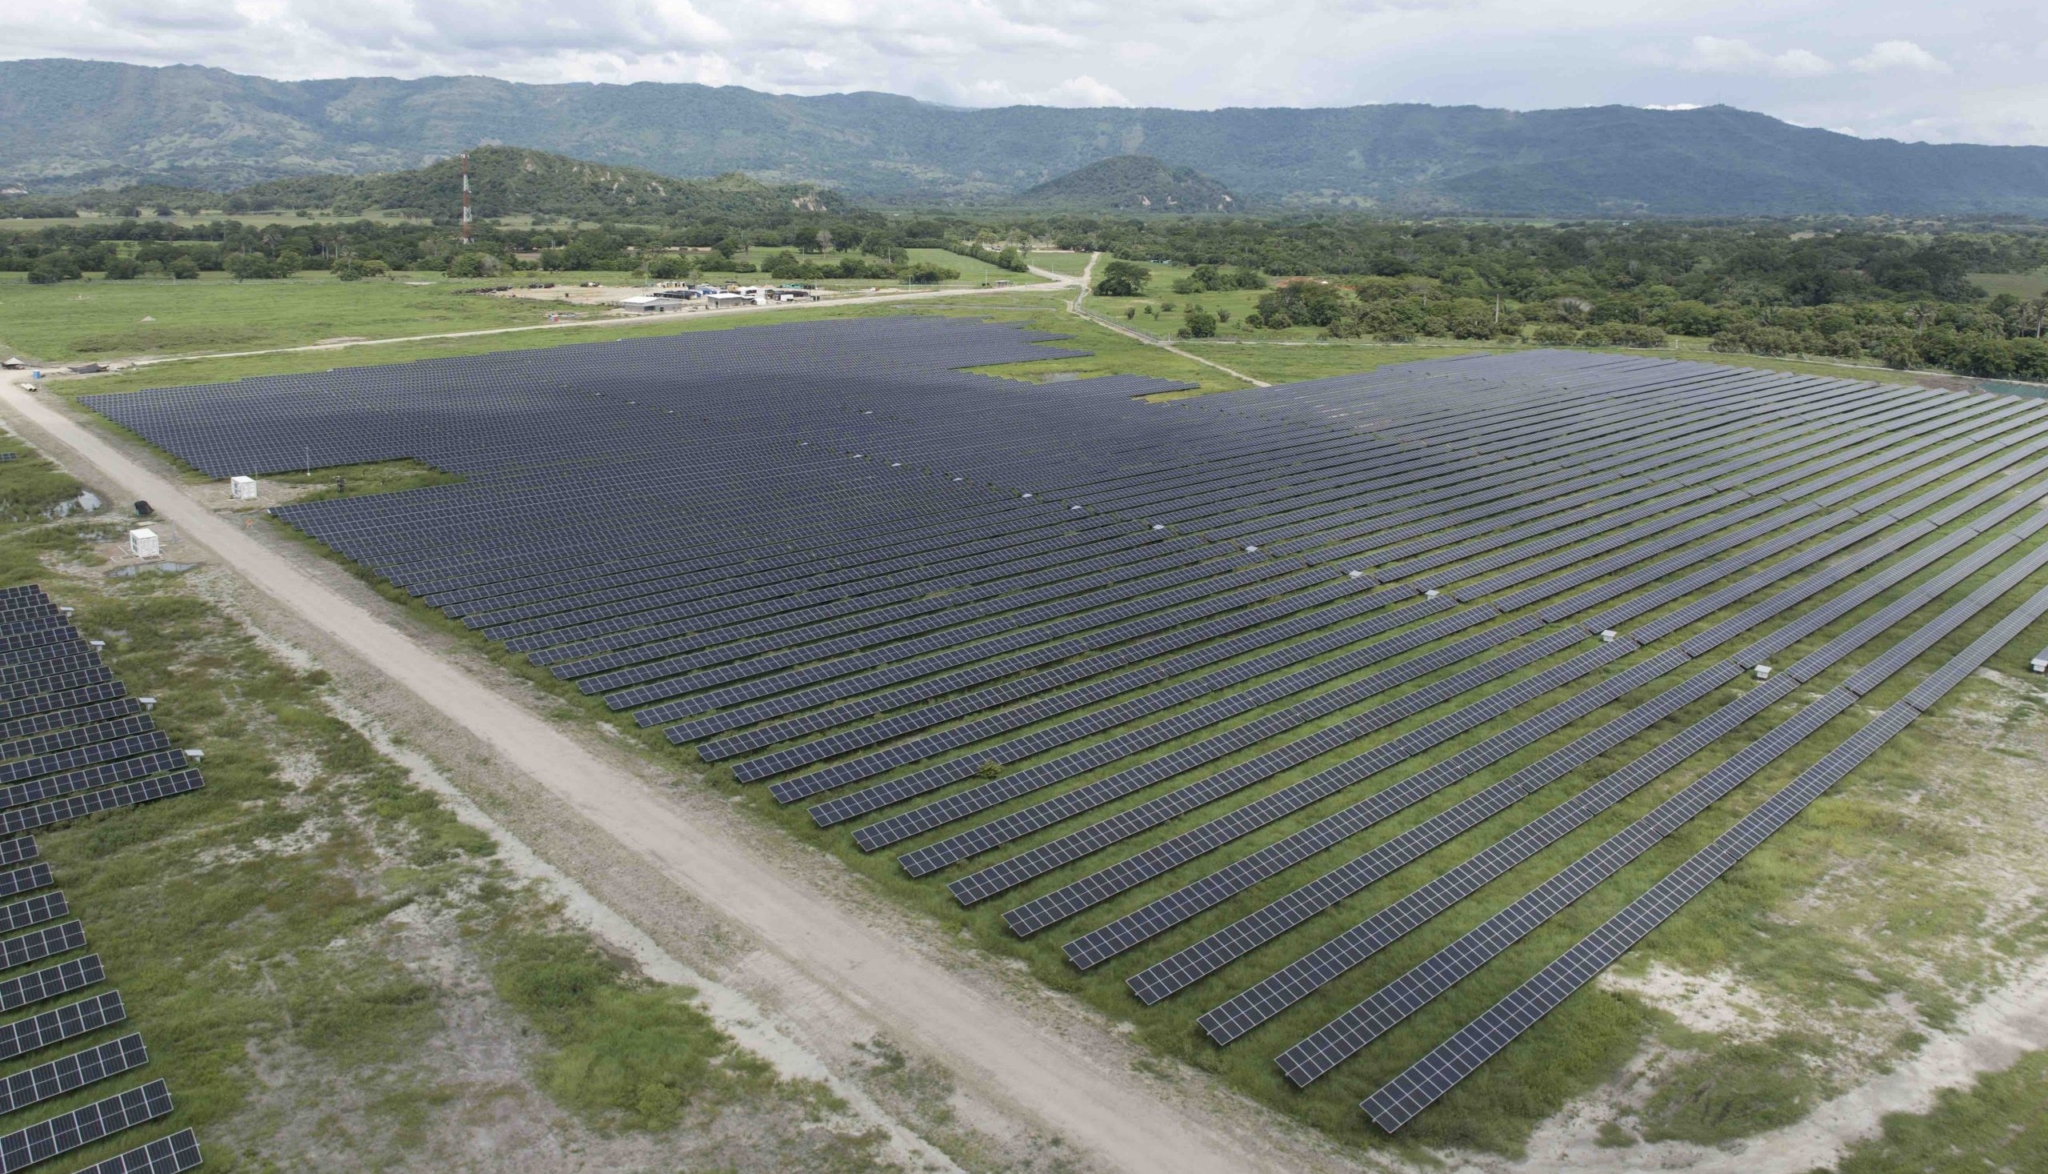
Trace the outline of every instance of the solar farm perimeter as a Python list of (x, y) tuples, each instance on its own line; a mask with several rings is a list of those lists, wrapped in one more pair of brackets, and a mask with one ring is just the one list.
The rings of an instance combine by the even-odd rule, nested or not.
[[(1115, 973), (1144, 1004), (1175, 1006), (1219, 1047), (1257, 1050), (1312, 1096), (1339, 1087), (1382, 1130), (1397, 1131), (1519, 1037), (1543, 1035), (1548, 1014), (1983, 666), (2024, 674), (2048, 612), (2048, 402), (1635, 357), (1543, 351), (1420, 362), (1350, 377), (1162, 402), (1135, 398), (1181, 386), (1138, 376), (1028, 384), (963, 369), (1069, 355), (1049, 336), (963, 318), (814, 322), (93, 397), (93, 408), (214, 477), (411, 458), (462, 476), (453, 485), (279, 507), (280, 517), (416, 597), (808, 816), (821, 835), (879, 854), (1022, 936), (1055, 935), (1073, 968)], [(1706, 846), (1626, 893), (1617, 913), (1487, 1009), (1424, 1040), (1389, 1032), (1676, 835)], [(1382, 953), (1493, 882), (1518, 895), (1436, 952), (1389, 967)]]

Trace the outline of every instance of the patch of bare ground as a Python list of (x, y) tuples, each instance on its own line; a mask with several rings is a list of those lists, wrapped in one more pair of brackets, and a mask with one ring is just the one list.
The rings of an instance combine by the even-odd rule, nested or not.
[[(1710, 1174), (1796, 1174), (1833, 1165), (1851, 1143), (1877, 1135), (1886, 1114), (1927, 1112), (1941, 1090), (1966, 1087), (1980, 1074), (2003, 1070), (2028, 1051), (2048, 1047), (2048, 933), (2042, 896), (2048, 892), (2048, 812), (2040, 802), (2048, 757), (2048, 695), (2035, 680), (1987, 669), (1917, 725), (1926, 749), (1884, 781), (1852, 779), (1827, 817), (1883, 832), (1875, 849), (1867, 842), (1833, 856), (1817, 881), (1772, 913), (1773, 924), (1816, 929), (1858, 960), (1841, 984), (1801, 990), (1781, 975), (1721, 969), (1692, 974), (1657, 959), (1602, 976), (1601, 987), (1630, 994), (1668, 1017), (1674, 1029), (1654, 1036), (1617, 1080), (1568, 1107), (1535, 1133), (1522, 1160), (1464, 1156), (1474, 1170), (1539, 1174), (1555, 1172), (1681, 1170)], [(1807, 1057), (1811, 1106), (1789, 1125), (1713, 1144), (1643, 1140), (1645, 1111), (1662, 1078), (1687, 1062), (1737, 1046), (1790, 1038), (1794, 1032), (1826, 1042)]]

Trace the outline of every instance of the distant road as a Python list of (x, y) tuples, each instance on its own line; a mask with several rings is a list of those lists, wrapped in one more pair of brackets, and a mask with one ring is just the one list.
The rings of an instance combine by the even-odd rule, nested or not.
[[(635, 317), (607, 316), (572, 321), (371, 339), (359, 339), (245, 351), (178, 355), (117, 360), (139, 367), (182, 362), (336, 350), (433, 340), (467, 338), (550, 330), (565, 330), (595, 327), (618, 328), (675, 321), (668, 313)], [(1085, 273), (1078, 278), (1032, 267), (1031, 272), (1048, 280), (1047, 285), (959, 287), (861, 295), (803, 303), (771, 303), (710, 312), (723, 316), (825, 306), (880, 304), (944, 296), (1001, 294), (1071, 288), (1085, 284)]]

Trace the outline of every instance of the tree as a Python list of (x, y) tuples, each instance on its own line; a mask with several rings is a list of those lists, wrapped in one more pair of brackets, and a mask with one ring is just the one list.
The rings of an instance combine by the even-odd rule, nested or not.
[(455, 278), (471, 278), (487, 276), (496, 270), (496, 258), (475, 250), (468, 250), (451, 254), (445, 270), (446, 275)]
[(1146, 267), (1129, 261), (1113, 260), (1105, 268), (1103, 277), (1099, 279), (1094, 291), (1097, 295), (1107, 297), (1142, 297), (1147, 284), (1152, 272)]
[(1216, 315), (1199, 306), (1191, 306), (1184, 316), (1182, 327), (1178, 333), (1181, 338), (1211, 338), (1217, 334), (1218, 322)]
[(270, 261), (261, 254), (244, 251), (236, 254), (227, 261), (227, 270), (237, 281), (269, 278), (274, 276), (274, 270)]
[(117, 256), (108, 261), (104, 273), (107, 280), (131, 280), (137, 277), (142, 269), (140, 263), (131, 257)]
[(671, 254), (662, 256), (650, 263), (648, 270), (650, 277), (659, 280), (669, 280), (688, 279), (695, 276), (695, 272), (688, 260), (681, 256)]
[(199, 276), (200, 270), (197, 264), (191, 259), (187, 257), (180, 257), (171, 262), (168, 269), (174, 280), (196, 280)]

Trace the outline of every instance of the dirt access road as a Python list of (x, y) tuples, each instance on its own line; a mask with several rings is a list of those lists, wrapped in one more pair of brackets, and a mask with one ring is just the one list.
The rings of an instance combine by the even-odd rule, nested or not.
[[(1067, 302), (1067, 308), (1071, 313), (1119, 334), (1164, 350), (1202, 365), (1207, 366), (1255, 387), (1267, 387), (1271, 385), (1209, 359), (1186, 351), (1159, 337), (1121, 325), (1108, 318), (1086, 309), (1082, 304), (1090, 291), (1089, 281), (1094, 269), (1103, 254), (1095, 253), (1078, 279), (1079, 288), (1075, 297)], [(1052, 276), (1058, 275), (1033, 268), (1032, 272)]]
[(116, 500), (146, 499), (191, 542), (207, 549), (264, 595), (381, 671), (390, 684), (464, 729), (729, 923), (841, 1005), (793, 1011), (864, 1020), (936, 1060), (963, 1082), (1032, 1118), (1106, 1167), (1134, 1171), (1219, 1172), (1297, 1170), (1324, 1165), (1293, 1145), (1271, 1144), (1260, 1112), (1218, 1113), (1219, 1098), (1194, 1089), (1171, 1105), (1131, 1077), (1128, 1054), (1102, 1026), (1078, 1021), (1055, 1030), (1010, 999), (992, 995), (944, 957), (923, 954), (876, 930), (808, 877), (777, 866), (689, 815), (687, 809), (472, 674), (414, 642), (405, 633), (211, 510), (188, 488), (152, 470), (47, 401), (9, 385), (0, 389), (0, 407), (54, 442), (51, 456)]

